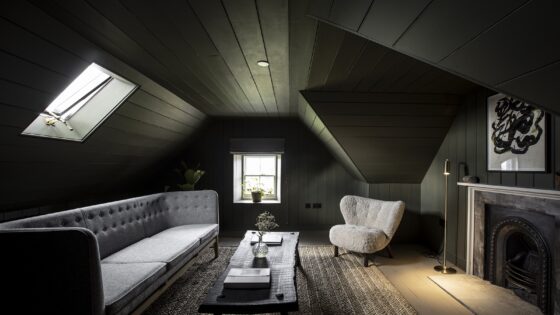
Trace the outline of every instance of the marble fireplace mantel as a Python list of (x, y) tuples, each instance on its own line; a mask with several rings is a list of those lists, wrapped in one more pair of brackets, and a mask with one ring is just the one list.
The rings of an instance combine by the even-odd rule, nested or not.
[[(508, 195), (509, 196), (518, 196), (523, 199), (528, 198), (535, 198), (543, 200), (552, 200), (560, 202), (560, 191), (546, 190), (517, 187), (499, 186), (483, 184), (463, 183), (461, 182), (457, 184), (468, 188), (467, 203), (467, 223), (466, 266), (465, 272), (470, 275), (474, 275), (482, 277), (480, 270), (475, 270), (475, 255), (475, 238), (476, 234), (475, 227), (475, 218), (477, 194), (484, 193)], [(560, 209), (555, 210), (560, 211)]]

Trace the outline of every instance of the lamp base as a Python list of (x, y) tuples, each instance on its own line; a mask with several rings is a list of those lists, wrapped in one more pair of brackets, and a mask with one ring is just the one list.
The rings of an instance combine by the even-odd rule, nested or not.
[(434, 268), (434, 270), (442, 273), (443, 274), (455, 274), (456, 272), (456, 270), (454, 268), (450, 267), (445, 267), (441, 265), (436, 265)]

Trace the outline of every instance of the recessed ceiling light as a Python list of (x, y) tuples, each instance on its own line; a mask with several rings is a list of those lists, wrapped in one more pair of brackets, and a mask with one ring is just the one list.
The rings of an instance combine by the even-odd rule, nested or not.
[(257, 65), (263, 67), (267, 67), (269, 66), (269, 62), (265, 60), (259, 60), (261, 61), (257, 61)]

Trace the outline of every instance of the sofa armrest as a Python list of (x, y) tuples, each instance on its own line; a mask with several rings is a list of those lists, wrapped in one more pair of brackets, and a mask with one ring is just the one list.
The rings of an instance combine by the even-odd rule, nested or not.
[(4, 292), (2, 309), (10, 309), (22, 314), (102, 314), (104, 310), (103, 289), (98, 246), (95, 237), (92, 232), (84, 228), (31, 228), (27, 229), (18, 229), (0, 230), (0, 269), (2, 273), (0, 280), (1, 291)]
[(170, 222), (171, 226), (174, 226), (190, 224), (219, 224), (219, 206), (218, 195), (215, 191), (209, 190), (204, 190), (200, 191), (192, 191), (170, 192), (164, 194), (166, 208), (168, 207), (170, 215)]

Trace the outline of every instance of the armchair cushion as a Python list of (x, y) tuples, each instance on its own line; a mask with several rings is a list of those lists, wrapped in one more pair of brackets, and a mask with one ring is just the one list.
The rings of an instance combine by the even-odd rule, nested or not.
[(389, 243), (389, 239), (382, 230), (375, 228), (370, 228), (363, 226), (345, 224), (343, 225), (335, 225), (330, 229), (329, 236), (331, 243), (335, 245), (354, 252), (363, 253), (373, 253), (382, 249)]

